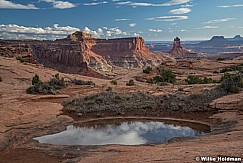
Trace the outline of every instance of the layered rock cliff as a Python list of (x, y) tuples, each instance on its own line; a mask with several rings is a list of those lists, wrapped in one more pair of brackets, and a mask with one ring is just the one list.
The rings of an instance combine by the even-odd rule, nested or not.
[(44, 65), (50, 67), (57, 69), (61, 71), (76, 73), (81, 73), (90, 69), (95, 70), (110, 71), (117, 66), (127, 68), (140, 68), (146, 65), (154, 65), (158, 64), (163, 60), (162, 56), (154, 54), (148, 50), (144, 43), (143, 39), (139, 37), (126, 38), (114, 39), (94, 39), (91, 35), (84, 32), (75, 32), (64, 39), (60, 39), (53, 41), (34, 41), (30, 40), (16, 41), (8, 41), (0, 40), (0, 51), (1, 55), (16, 56), (20, 55), (23, 56), (30, 56), (39, 63)]

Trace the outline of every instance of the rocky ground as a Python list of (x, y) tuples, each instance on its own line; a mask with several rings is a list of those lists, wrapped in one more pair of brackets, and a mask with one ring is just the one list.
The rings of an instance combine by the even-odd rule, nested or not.
[[(32, 139), (34, 137), (47, 134), (54, 133), (64, 130), (66, 126), (73, 123), (78, 120), (86, 120), (92, 118), (97, 118), (97, 114), (82, 116), (77, 118), (71, 117), (62, 112), (62, 102), (70, 98), (78, 98), (103, 92), (110, 86), (112, 87), (114, 92), (127, 93), (137, 92), (139, 91), (152, 96), (159, 96), (169, 94), (178, 94), (178, 88), (183, 88), (180, 94), (188, 95), (193, 93), (200, 94), (203, 90), (215, 88), (216, 84), (188, 85), (183, 85), (183, 81), (188, 74), (195, 74), (203, 76), (209, 76), (218, 80), (222, 74), (214, 72), (224, 67), (243, 63), (243, 58), (221, 62), (197, 60), (185, 60), (169, 66), (177, 74), (180, 84), (164, 86), (150, 85), (146, 83), (135, 81), (135, 86), (125, 86), (127, 81), (131, 79), (135, 80), (135, 76), (143, 76), (142, 70), (127, 71), (123, 69), (123, 73), (114, 75), (118, 82), (118, 86), (110, 84), (110, 80), (86, 77), (78, 75), (60, 73), (60, 76), (66, 79), (74, 79), (91, 80), (95, 82), (96, 86), (85, 86), (71, 85), (64, 89), (60, 90), (57, 95), (30, 95), (25, 93), (26, 88), (30, 87), (32, 77), (37, 73), (40, 77), (42, 81), (47, 81), (50, 77), (58, 72), (40, 65), (24, 64), (14, 59), (0, 57), (0, 75), (3, 80), (0, 84), (0, 162), (36, 162), (59, 162), (63, 161), (70, 162), (171, 162), (195, 162), (195, 156), (228, 156), (243, 157), (243, 92), (236, 94), (228, 95), (214, 100), (210, 103), (212, 110), (203, 113), (191, 112), (186, 113), (180, 112), (164, 112), (158, 117), (180, 118), (198, 121), (210, 124), (213, 128), (213, 133), (206, 136), (198, 137), (190, 139), (176, 139), (167, 144), (154, 145), (126, 146), (113, 145), (109, 146), (63, 146), (40, 144)], [(118, 116), (132, 116), (127, 111), (126, 114)], [(103, 113), (102, 117), (110, 116)]]

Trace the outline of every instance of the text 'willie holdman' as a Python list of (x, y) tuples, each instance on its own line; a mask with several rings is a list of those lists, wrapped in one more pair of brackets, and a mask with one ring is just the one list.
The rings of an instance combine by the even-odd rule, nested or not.
[(217, 157), (203, 156), (199, 156), (195, 158), (196, 161), (209, 162), (241, 162), (242, 158), (238, 157), (232, 157), (224, 156), (226, 157), (222, 156)]

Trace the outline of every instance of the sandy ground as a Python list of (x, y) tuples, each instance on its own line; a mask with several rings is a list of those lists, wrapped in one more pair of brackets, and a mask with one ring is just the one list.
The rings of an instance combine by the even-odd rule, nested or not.
[[(84, 96), (104, 91), (108, 86), (112, 86), (114, 91), (125, 92), (142, 91), (153, 95), (157, 95), (176, 92), (179, 87), (185, 87), (186, 93), (199, 92), (203, 89), (214, 87), (214, 84), (204, 85), (195, 85), (191, 87), (185, 86), (171, 86), (161, 87), (154, 85), (149, 85), (145, 83), (137, 82), (135, 86), (126, 88), (125, 84), (128, 80), (133, 79), (137, 75), (141, 75), (141, 70), (132, 71), (123, 75), (117, 75), (119, 85), (115, 86), (111, 85), (108, 80), (86, 77), (78, 75), (60, 73), (60, 76), (71, 79), (93, 80), (97, 85), (93, 87), (87, 86), (78, 86), (72, 85), (60, 91), (59, 95), (29, 95), (24, 92), (30, 86), (32, 77), (37, 73), (44, 82), (58, 72), (54, 70), (37, 65), (25, 64), (20, 63), (14, 59), (0, 57), (0, 76), (4, 79), (0, 84), (0, 162), (27, 162), (48, 162), (52, 163), (68, 160), (75, 162), (172, 162), (195, 162), (195, 156), (228, 156), (243, 157), (243, 92), (236, 94), (223, 97), (212, 102), (211, 105), (219, 109), (218, 113), (208, 118), (222, 120), (222, 124), (218, 126), (212, 124), (215, 129), (215, 133), (210, 135), (191, 139), (184, 139), (166, 144), (141, 146), (121, 146), (117, 145), (93, 147), (69, 147), (46, 145), (42, 145), (32, 140), (32, 137), (45, 134), (64, 130), (66, 125), (74, 122), (74, 119), (66, 115), (63, 115), (61, 111), (62, 107), (61, 102), (68, 98)], [(186, 69), (174, 68), (178, 73), (187, 72), (201, 74), (217, 75), (212, 72), (226, 66), (241, 63), (243, 63), (243, 60), (235, 60), (231, 61), (225, 61), (218, 63), (211, 61), (198, 61), (194, 63), (194, 69)]]

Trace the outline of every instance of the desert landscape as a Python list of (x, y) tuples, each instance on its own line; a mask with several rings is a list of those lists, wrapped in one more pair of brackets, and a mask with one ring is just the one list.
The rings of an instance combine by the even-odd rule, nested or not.
[[(76, 32), (65, 39), (52, 42), (18, 41), (19, 46), (16, 47), (16, 41), (2, 41), (0, 69), (2, 80), (1, 84), (1, 162), (44, 162), (62, 162), (136, 162), (157, 161), (166, 162), (170, 160), (174, 162), (192, 162), (196, 156), (221, 156), (242, 157), (242, 123), (243, 99), (241, 88), (234, 93), (217, 90), (220, 85), (220, 80), (226, 71), (234, 74), (237, 70), (232, 70), (228, 67), (235, 67), (240, 68), (238, 72), (242, 71), (243, 58), (239, 57), (229, 60), (210, 60), (198, 58), (186, 58), (178, 60), (171, 57), (150, 52), (146, 47), (142, 38), (120, 39), (106, 41), (100, 40), (101, 45), (89, 35), (87, 39), (84, 32)], [(42, 144), (32, 138), (62, 131), (71, 124), (98, 121), (112, 119), (126, 119), (173, 120), (204, 124), (210, 127), (210, 131), (206, 135), (197, 137), (174, 138), (165, 144), (159, 144), (131, 146), (109, 145), (104, 146), (94, 145), (64, 145)], [(33, 82), (35, 74), (38, 74), (38, 79), (44, 82), (53, 79), (63, 80), (65, 87), (58, 89), (38, 86)], [(164, 70), (169, 70), (175, 77), (175, 81), (160, 81), (159, 76)], [(128, 56), (118, 61), (111, 62), (101, 53), (110, 54), (117, 54), (116, 58)], [(204, 77), (212, 79), (201, 83), (187, 77), (191, 75), (204, 81)], [(180, 49), (172, 48), (181, 55), (188, 51)], [(83, 97), (88, 97), (95, 102), (85, 102)], [(93, 48), (84, 42), (92, 42)], [(32, 84), (37, 89), (29, 89)], [(36, 47), (43, 46), (39, 52)], [(102, 100), (100, 104), (97, 103), (98, 98)], [(83, 51), (76, 51), (76, 49), (86, 49)], [(73, 46), (78, 44), (81, 48)], [(109, 72), (107, 67), (112, 67)], [(57, 53), (49, 53), (50, 50)], [(89, 58), (84, 60), (83, 56)], [(67, 44), (72, 46), (67, 48)], [(122, 98), (118, 100), (112, 98)]]
[[(243, 46), (242, 27), (237, 24), (240, 17), (207, 19), (213, 15), (227, 10), (229, 16), (237, 11), (240, 13), (241, 4), (230, 5), (224, 2), (213, 2), (209, 7), (207, 1), (196, 4), (195, 0), (173, 0), (160, 3), (153, 3), (115, 0), (109, 1), (95, 1), (85, 2), (48, 0), (21, 2), (15, 2), (7, 0), (0, 0), (1, 21), (0, 28), (0, 163), (72, 163), (163, 162), (167, 163), (216, 162), (243, 162)], [(205, 19), (197, 15), (198, 19), (194, 20), (191, 14), (207, 3), (210, 12), (205, 14)], [(77, 23), (92, 26), (103, 25), (96, 30), (86, 27), (72, 27)], [(51, 28), (45, 25), (55, 20), (70, 25), (62, 26), (55, 24)], [(153, 17), (161, 8), (169, 10), (161, 12), (168, 16)], [(149, 11), (154, 11), (141, 21), (141, 16)], [(190, 26), (182, 21), (193, 21)], [(49, 14), (50, 18), (46, 18), (43, 11)], [(133, 14), (132, 9), (141, 14)], [(30, 19), (23, 19), (22, 14)], [(19, 25), (21, 20), (26, 25)]]

